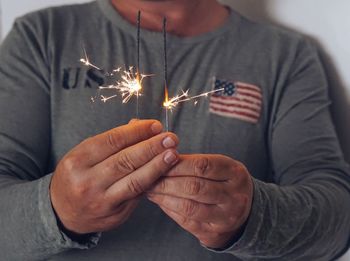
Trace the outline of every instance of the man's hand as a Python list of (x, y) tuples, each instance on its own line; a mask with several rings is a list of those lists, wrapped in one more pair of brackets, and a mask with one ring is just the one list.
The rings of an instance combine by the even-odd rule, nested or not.
[(247, 219), (251, 208), (253, 192), (253, 184), (250, 175), (243, 164), (225, 156), (219, 155), (187, 155), (181, 157), (180, 162), (148, 192), (148, 198), (155, 203), (159, 205), (161, 209), (182, 227), (199, 239), (201, 243), (208, 247), (215, 248), (220, 248), (225, 247), (234, 236)]
[(174, 148), (178, 145), (178, 138), (173, 133), (162, 133), (162, 125), (156, 120), (143, 120), (133, 122), (88, 139), (84, 141), (69, 152), (59, 163), (51, 181), (50, 192), (53, 207), (63, 225), (68, 231), (79, 234), (105, 231), (119, 226), (126, 220), (137, 205), (139, 196), (152, 186), (158, 179), (176, 163), (178, 156)]

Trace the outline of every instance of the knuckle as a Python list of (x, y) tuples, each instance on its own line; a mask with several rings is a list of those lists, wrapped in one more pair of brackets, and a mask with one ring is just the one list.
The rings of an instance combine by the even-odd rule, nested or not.
[(136, 167), (133, 162), (128, 153), (120, 153), (117, 159), (116, 166), (117, 169), (121, 172), (128, 172), (128, 173), (132, 172), (136, 170)]
[(235, 168), (235, 172), (241, 176), (243, 176), (246, 172), (246, 168), (243, 163), (236, 161), (236, 163), (234, 167)]
[(121, 150), (124, 146), (126, 142), (125, 139), (119, 130), (114, 130), (112, 131), (107, 133), (107, 137), (106, 142), (107, 142), (107, 146), (109, 146), (112, 150), (117, 151)]
[(129, 181), (127, 184), (129, 190), (132, 194), (136, 196), (136, 195), (140, 195), (140, 194), (144, 193), (145, 190), (141, 184), (137, 179), (131, 177), (130, 176)]
[(179, 215), (178, 220), (181, 224), (183, 227), (188, 227), (189, 223), (189, 219), (181, 215)]
[(246, 184), (250, 182), (251, 178), (248, 171), (247, 170), (245, 166), (241, 163), (237, 162), (234, 167), (233, 173), (235, 173), (234, 178), (235, 182), (238, 184)]
[(158, 183), (158, 184), (160, 191), (165, 192), (167, 191), (167, 187), (166, 183), (164, 179), (161, 179)]
[(203, 186), (203, 182), (198, 178), (187, 178), (187, 179), (185, 183), (185, 192), (189, 194), (190, 195), (198, 195), (200, 193)]
[(71, 180), (72, 190), (73, 195), (78, 198), (84, 197), (85, 196), (89, 193), (90, 189), (90, 184), (81, 178), (75, 178)]
[(183, 205), (183, 209), (184, 213), (187, 217), (191, 217), (194, 216), (196, 209), (196, 204), (192, 201), (184, 201)]
[(204, 156), (202, 156), (198, 158), (195, 158), (193, 163), (194, 167), (194, 174), (197, 176), (205, 176), (206, 173), (209, 167), (209, 158)]
[(159, 175), (159, 177), (164, 173), (170, 168), (170, 166), (169, 164), (165, 164), (163, 158), (161, 157), (157, 157), (153, 159), (152, 164), (152, 170), (155, 174), (156, 171)]
[(118, 172), (119, 168), (118, 170), (118, 162), (112, 158), (111, 159), (105, 160), (104, 165), (104, 166), (101, 170), (102, 175), (109, 175), (109, 173), (113, 173)]
[(63, 160), (62, 165), (62, 166), (65, 171), (66, 172), (71, 173), (75, 171), (80, 168), (81, 162), (81, 160), (79, 156), (75, 155), (71, 155), (69, 156)]
[(184, 227), (189, 230), (192, 231), (196, 230), (195, 229), (195, 227), (192, 221), (187, 217), (180, 217), (180, 221), (183, 226)]
[(146, 147), (147, 154), (150, 155), (148, 156), (152, 158), (159, 154), (157, 147), (154, 143), (150, 142), (148, 142), (146, 146), (147, 148)]

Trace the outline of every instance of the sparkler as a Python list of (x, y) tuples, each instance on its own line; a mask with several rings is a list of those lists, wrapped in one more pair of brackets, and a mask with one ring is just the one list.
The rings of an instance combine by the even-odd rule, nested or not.
[(139, 95), (142, 88), (142, 82), (143, 78), (141, 77), (140, 79), (140, 38), (141, 20), (141, 11), (138, 11), (137, 20), (137, 66), (136, 81), (136, 86), (134, 81), (133, 83), (134, 87), (134, 90), (136, 90), (136, 100), (137, 98), (136, 105), (136, 117), (138, 120), (139, 116)]
[(213, 94), (219, 92), (224, 91), (224, 88), (214, 90), (203, 93), (193, 96), (189, 96), (189, 90), (181, 92), (183, 93), (172, 98), (169, 98), (168, 83), (168, 69), (167, 46), (167, 20), (165, 17), (163, 20), (163, 27), (164, 61), (164, 85), (165, 99), (163, 103), (163, 107), (165, 108), (165, 117), (166, 131), (169, 131), (169, 112), (181, 103), (194, 100), (196, 105), (198, 101), (197, 100), (202, 97), (207, 97), (211, 94)]
[[(118, 93), (111, 96), (107, 96), (101, 95), (101, 101), (106, 102), (118, 96), (119, 92), (123, 98), (122, 102), (125, 103), (129, 102), (134, 95), (136, 98), (136, 118), (139, 118), (139, 96), (141, 96), (142, 85), (144, 78), (149, 77), (154, 75), (149, 75), (141, 74), (140, 65), (140, 45), (141, 23), (141, 11), (138, 11), (137, 18), (137, 32), (136, 39), (137, 43), (136, 52), (137, 59), (136, 62), (137, 66), (135, 71), (133, 65), (127, 69), (123, 70), (121, 67), (114, 69), (112, 73), (106, 73), (107, 76), (112, 76), (117, 73), (120, 74), (121, 80), (115, 82), (115, 83), (108, 86), (100, 86), (99, 89), (102, 90), (116, 90)], [(80, 62), (87, 66), (91, 67), (97, 70), (102, 71), (102, 69), (90, 62), (85, 48), (83, 48), (84, 54), (84, 58), (80, 59)], [(94, 98), (91, 99), (94, 101)]]
[(167, 106), (169, 102), (168, 87), (168, 76), (167, 67), (168, 63), (167, 58), (167, 19), (168, 18), (164, 17), (163, 22), (163, 36), (164, 56), (164, 88), (165, 100), (163, 104), (163, 105), (165, 108), (165, 116), (166, 130), (168, 133), (169, 129), (169, 106)]
[[(140, 42), (141, 20), (141, 11), (138, 11), (137, 18), (137, 33), (136, 37), (137, 41), (137, 59), (136, 63), (137, 65), (136, 72), (134, 72), (134, 68), (131, 66), (128, 70), (124, 70), (122, 76), (121, 75), (122, 80), (116, 82), (116, 84), (105, 87), (100, 87), (100, 89), (114, 89), (120, 92), (123, 98), (123, 103), (127, 103), (132, 97), (132, 96), (136, 96), (137, 101), (136, 108), (137, 119), (139, 115), (139, 100), (140, 92), (142, 89), (142, 83), (144, 78), (152, 75), (145, 75), (140, 73)], [(111, 99), (118, 95), (114, 95), (109, 97), (102, 97), (102, 101), (106, 102)], [(119, 69), (113, 70), (116, 72), (120, 72), (122, 68), (117, 68)]]

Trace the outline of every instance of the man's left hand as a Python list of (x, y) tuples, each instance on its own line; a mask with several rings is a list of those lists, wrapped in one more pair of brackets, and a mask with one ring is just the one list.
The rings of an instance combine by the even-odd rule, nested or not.
[(183, 228), (195, 236), (203, 245), (213, 248), (221, 248), (225, 247), (240, 229), (247, 219), (250, 213), (253, 195), (253, 183), (249, 173), (243, 164), (228, 157), (220, 155), (184, 155), (180, 157), (180, 162), (171, 170), (149, 191), (147, 195), (150, 200), (160, 206), (162, 210)]

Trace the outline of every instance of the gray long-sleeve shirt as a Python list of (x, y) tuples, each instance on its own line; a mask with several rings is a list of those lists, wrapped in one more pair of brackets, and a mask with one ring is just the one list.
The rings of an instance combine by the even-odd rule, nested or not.
[[(108, 96), (116, 93), (97, 89), (118, 80), (120, 75), (106, 76), (106, 72), (118, 67), (128, 67), (136, 64), (136, 28), (124, 20), (106, 0), (86, 4), (47, 9), (17, 19), (12, 30), (1, 46), (0, 57), (0, 260), (199, 260), (329, 260), (345, 249), (350, 233), (350, 180), (348, 167), (344, 161), (330, 117), (327, 83), (315, 48), (300, 36), (280, 29), (251, 22), (233, 11), (227, 23), (217, 30), (196, 37), (182, 38), (169, 35), (169, 83), (171, 96), (189, 88), (192, 95), (221, 87), (226, 89), (207, 99), (203, 99), (195, 106), (191, 103), (180, 104), (170, 115), (170, 128), (181, 138), (180, 153), (213, 153), (224, 154), (244, 163), (254, 178), (254, 197), (252, 209), (247, 225), (240, 239), (227, 249), (215, 252), (200, 245), (194, 237), (180, 228), (156, 206), (144, 199), (127, 223), (116, 229), (91, 238), (85, 245), (74, 242), (59, 229), (49, 198), (49, 184), (56, 165), (65, 153), (87, 137), (126, 123), (135, 116), (135, 99), (124, 105), (120, 95), (106, 103), (98, 102), (100, 95)], [(143, 30), (141, 38), (141, 71), (155, 76), (144, 79), (143, 95), (140, 99), (140, 118), (164, 119), (163, 100), (163, 82), (162, 33)], [(83, 46), (90, 60), (104, 71), (82, 65), (79, 60), (84, 57)]]

